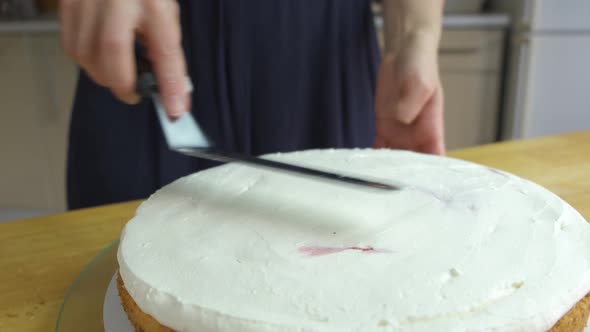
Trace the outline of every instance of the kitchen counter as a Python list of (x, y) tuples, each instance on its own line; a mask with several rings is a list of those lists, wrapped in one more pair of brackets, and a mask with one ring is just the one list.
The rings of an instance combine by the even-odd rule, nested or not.
[[(69, 287), (81, 270), (99, 251), (118, 237), (123, 226), (133, 215), (140, 201), (125, 203), (76, 211), (4, 224), (0, 224), (0, 331), (53, 331), (60, 306)], [(590, 221), (590, 153), (590, 131), (530, 140), (494, 144), (451, 152), (450, 156), (475, 162), (505, 170), (537, 182), (559, 195), (575, 207), (586, 219)]]
[[(449, 14), (444, 16), (443, 24), (443, 28), (447, 29), (468, 28), (507, 28), (510, 22), (509, 16), (504, 14)], [(19, 33), (58, 32), (60, 29), (59, 24), (55, 18), (44, 18), (42, 19), (16, 21), (4, 21), (0, 20), (0, 33)], [(377, 27), (383, 24), (381, 17), (377, 16), (375, 20)]]

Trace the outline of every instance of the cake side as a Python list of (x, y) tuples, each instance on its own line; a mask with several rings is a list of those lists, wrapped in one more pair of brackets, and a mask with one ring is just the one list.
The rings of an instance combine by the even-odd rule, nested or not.
[[(126, 289), (120, 275), (117, 276), (117, 287), (122, 305), (130, 321), (134, 327), (136, 332), (173, 332), (173, 330), (162, 325), (151, 316), (143, 312), (129, 294)], [(562, 317), (548, 332), (582, 332), (586, 326), (590, 313), (590, 293), (589, 293), (581, 300)]]
[(135, 332), (173, 332), (175, 331), (162, 325), (155, 319), (141, 310), (125, 288), (124, 283), (119, 273), (117, 276), (117, 286), (118, 292), (122, 306), (129, 320), (134, 328)]
[(554, 325), (549, 332), (583, 332), (586, 326), (590, 316), (590, 293), (589, 293), (581, 300), (564, 316)]

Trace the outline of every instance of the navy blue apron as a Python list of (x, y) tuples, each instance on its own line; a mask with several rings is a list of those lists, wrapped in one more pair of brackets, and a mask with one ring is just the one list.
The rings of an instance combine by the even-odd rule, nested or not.
[[(315, 148), (369, 147), (374, 139), (374, 88), (379, 57), (369, 0), (321, 0), (311, 1), (289, 0), (180, 0), (184, 48), (190, 75), (195, 84), (192, 112), (208, 135), (222, 148), (255, 155)], [(167, 149), (150, 101), (130, 106), (116, 100), (108, 90), (95, 84), (82, 70), (79, 76), (70, 127), (67, 169), (67, 194), (68, 208), (73, 209), (144, 198), (173, 180), (213, 165), (212, 163), (182, 156)]]

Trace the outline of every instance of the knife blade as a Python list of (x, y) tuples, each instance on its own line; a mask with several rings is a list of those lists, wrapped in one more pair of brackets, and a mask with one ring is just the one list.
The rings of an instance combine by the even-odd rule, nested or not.
[(348, 184), (357, 185), (374, 189), (389, 190), (397, 190), (398, 188), (392, 185), (344, 175), (296, 165), (276, 161), (242, 154), (219, 151), (211, 148), (176, 148), (175, 151), (190, 156), (212, 160), (220, 162), (236, 162), (248, 164), (255, 166), (296, 173), (307, 176), (317, 177), (325, 180), (338, 181)]
[[(399, 190), (397, 186), (376, 181), (340, 174), (325, 171), (238, 153), (223, 151), (214, 147), (213, 143), (204, 133), (190, 112), (185, 114), (175, 121), (170, 120), (167, 116), (159, 95), (157, 82), (149, 64), (145, 59), (138, 57), (137, 62), (138, 72), (137, 91), (140, 96), (152, 99), (161, 126), (168, 146), (172, 150), (188, 156), (220, 162), (235, 162), (287, 172), (314, 177), (320, 179), (338, 182), (367, 188), (383, 190)], [(187, 84), (192, 88), (189, 79)]]

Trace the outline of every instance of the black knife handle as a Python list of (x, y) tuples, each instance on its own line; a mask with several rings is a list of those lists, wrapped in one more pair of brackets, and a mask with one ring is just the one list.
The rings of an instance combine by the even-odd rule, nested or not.
[(137, 93), (142, 97), (150, 97), (154, 94), (159, 92), (159, 88), (156, 77), (153, 72), (151, 64), (147, 58), (136, 52), (137, 81), (136, 88)]

